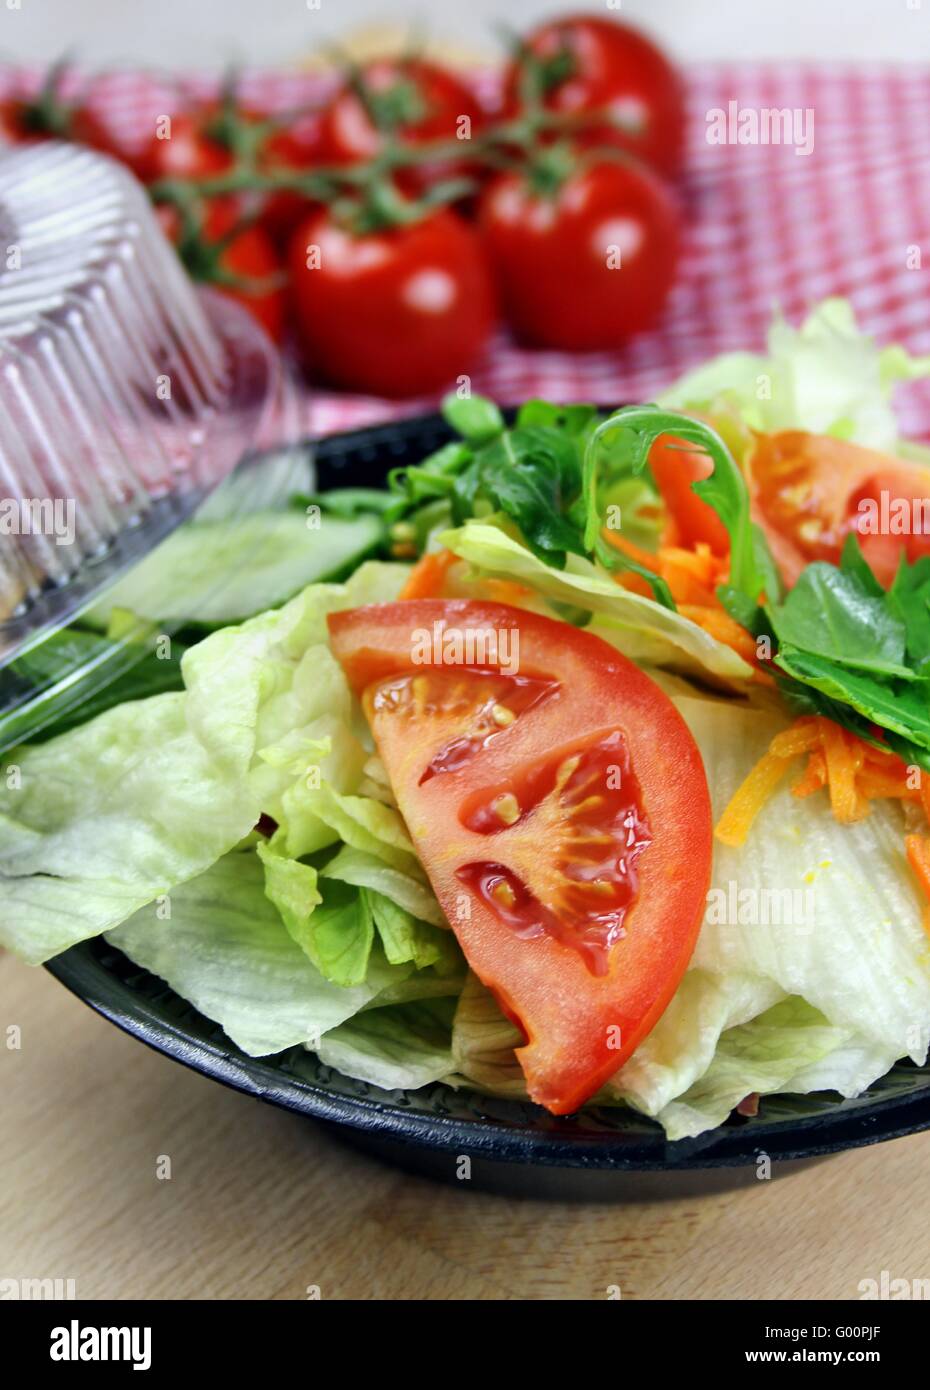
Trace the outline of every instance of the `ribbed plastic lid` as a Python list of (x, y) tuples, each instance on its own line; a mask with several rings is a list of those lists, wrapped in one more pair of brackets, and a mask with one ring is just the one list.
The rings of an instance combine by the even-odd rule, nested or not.
[[(3, 669), (93, 604), (110, 585), (195, 512), (238, 465), (244, 478), (223, 503), (227, 514), (249, 514), (270, 489), (255, 451), (281, 440), (276, 426), (282, 381), (278, 354), (249, 314), (227, 298), (194, 288), (161, 230), (146, 193), (127, 168), (80, 146), (47, 142), (0, 151), (0, 717), (22, 704), (18, 683)], [(305, 452), (296, 456), (306, 487), (309, 481)], [(59, 686), (81, 671), (51, 672)], [(282, 476), (278, 455), (273, 476)]]

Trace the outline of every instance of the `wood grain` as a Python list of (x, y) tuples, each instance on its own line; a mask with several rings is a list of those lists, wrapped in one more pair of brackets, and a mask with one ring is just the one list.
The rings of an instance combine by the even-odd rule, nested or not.
[[(784, 1178), (711, 1197), (630, 1205), (575, 1205), (501, 1198), (412, 1177), (349, 1149), (328, 1129), (239, 1096), (160, 1057), (92, 1014), (47, 974), (0, 956), (0, 1278), (74, 1278), (78, 1298), (304, 1299), (313, 1285), (324, 1299), (600, 1300), (617, 1284), (624, 1298), (857, 1299), (859, 1281), (888, 1270), (893, 1278), (930, 1278), (930, 1134), (860, 1150)], [(21, 1048), (6, 1047), (9, 1026), (21, 1028)], [(171, 1179), (156, 1176), (160, 1155), (170, 1159)]]

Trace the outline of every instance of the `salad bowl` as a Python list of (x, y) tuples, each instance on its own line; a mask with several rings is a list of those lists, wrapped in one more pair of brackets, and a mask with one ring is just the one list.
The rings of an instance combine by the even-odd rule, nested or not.
[[(798, 1167), (844, 1150), (899, 1137), (930, 1127), (930, 1069), (901, 1061), (853, 1100), (828, 1093), (762, 1096), (755, 1114), (738, 1114), (697, 1138), (670, 1142), (658, 1124), (626, 1106), (591, 1108), (562, 1118), (526, 1101), (489, 1098), (467, 1088), (437, 1082), (417, 1090), (387, 1091), (341, 1074), (301, 1046), (265, 1059), (252, 1057), (235, 1046), (223, 1031), (152, 973), (136, 965), (101, 937), (73, 946), (46, 964), (56, 979), (112, 1023), (173, 1060), (238, 1091), (334, 1127), (346, 1141), (407, 1169), (463, 1186), (531, 1196), (604, 1201), (698, 1194), (789, 1173)], [(452, 437), (442, 416), (435, 414), (332, 436), (315, 445), (319, 489), (381, 486), (390, 468), (415, 463)]]

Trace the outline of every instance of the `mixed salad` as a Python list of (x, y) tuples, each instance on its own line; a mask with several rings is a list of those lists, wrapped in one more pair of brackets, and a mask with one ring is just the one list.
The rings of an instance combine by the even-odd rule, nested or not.
[(899, 438), (890, 398), (895, 382), (930, 374), (930, 364), (862, 337), (845, 302), (828, 300), (798, 330), (776, 321), (765, 354), (737, 353), (706, 363), (651, 404), (605, 413), (591, 406), (528, 401), (511, 418), (486, 399), (450, 397), (444, 410), (458, 437), (416, 466), (393, 470), (383, 490), (355, 488), (295, 497), (291, 511), (189, 523), (75, 624), (15, 662), (15, 680), (38, 688), (54, 664), (141, 643), (122, 676), (79, 705), (50, 706), (39, 734), (6, 754), (0, 778), (0, 941), (34, 965), (99, 934), (222, 1026), (239, 1049), (261, 1057), (302, 1045), (342, 1072), (388, 1090), (444, 1081), (491, 1095), (530, 1098), (560, 1115), (588, 1105), (627, 1105), (657, 1119), (671, 1139), (700, 1134), (773, 1092), (859, 1093), (904, 1057), (925, 1062), (930, 1021), (930, 453)]

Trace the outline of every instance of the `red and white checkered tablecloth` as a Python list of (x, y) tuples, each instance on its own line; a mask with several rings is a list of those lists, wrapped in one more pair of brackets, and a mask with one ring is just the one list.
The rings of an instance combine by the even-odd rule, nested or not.
[[(577, 355), (521, 349), (501, 330), (473, 374), (473, 388), (506, 403), (537, 395), (563, 401), (648, 400), (684, 370), (721, 351), (761, 347), (774, 303), (794, 322), (826, 295), (848, 295), (864, 328), (883, 341), (900, 341), (914, 353), (930, 353), (930, 73), (916, 66), (899, 68), (834, 65), (714, 64), (686, 70), (689, 98), (689, 150), (680, 188), (687, 232), (680, 276), (659, 325), (615, 352)], [(707, 113), (732, 101), (745, 108), (797, 108), (814, 112), (814, 150), (805, 156), (786, 145), (715, 145), (707, 142)], [(93, 79), (91, 102), (103, 117), (125, 132), (138, 129), (140, 141), (152, 128), (156, 115), (177, 108), (177, 85), (151, 74), (119, 72)], [(311, 389), (300, 411), (316, 435), (434, 407), (436, 397), (398, 402)], [(321, 78), (297, 73), (244, 72), (242, 100), (263, 109), (284, 110), (320, 99)], [(918, 382), (901, 393), (902, 432), (915, 437), (930, 437), (930, 388)], [(0, 72), (0, 94), (35, 85), (38, 73)], [(200, 96), (213, 92), (215, 79), (185, 79), (184, 90)], [(493, 74), (477, 79), (493, 100)]]

